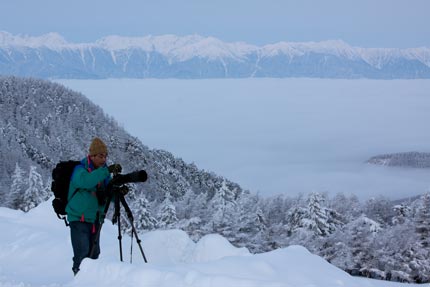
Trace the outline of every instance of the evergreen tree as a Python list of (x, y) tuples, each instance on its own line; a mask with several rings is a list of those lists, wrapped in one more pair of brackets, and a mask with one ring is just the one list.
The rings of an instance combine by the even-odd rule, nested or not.
[(386, 228), (378, 233), (378, 237), (375, 241), (375, 257), (377, 260), (377, 266), (380, 266), (386, 274), (386, 278), (382, 279), (389, 279), (404, 282), (413, 282), (411, 275), (412, 271), (410, 264), (414, 259), (414, 252), (412, 252), (414, 243), (418, 239), (414, 231), (414, 226), (411, 220), (407, 218), (403, 218), (406, 220), (402, 223), (398, 223), (390, 228)]
[(420, 198), (420, 203), (417, 210), (415, 220), (415, 228), (417, 236), (417, 240), (411, 250), (413, 252), (414, 256), (413, 260), (411, 260), (410, 265), (412, 270), (411, 275), (415, 282), (421, 283), (430, 282), (430, 191)]
[(267, 226), (266, 227), (267, 221), (263, 212), (259, 205), (259, 200), (257, 196), (252, 195), (249, 193), (243, 193), (240, 197), (238, 201), (239, 210), (238, 217), (238, 230), (248, 235), (244, 235), (248, 237), (250, 233), (254, 235), (259, 232), (266, 230)]
[(277, 196), (262, 198), (260, 200), (260, 204), (267, 220), (267, 224), (271, 226), (272, 225), (285, 224), (285, 220), (286, 212), (291, 207), (292, 203), (287, 199), (286, 199), (284, 195), (275, 195)]
[(430, 192), (424, 194), (420, 199), (420, 204), (418, 208), (415, 221), (416, 223), (416, 231), (419, 236), (419, 244), (424, 248), (430, 248)]
[(162, 202), (159, 214), (158, 226), (161, 228), (169, 228), (173, 226), (178, 220), (176, 213), (176, 209), (171, 200), (171, 197), (169, 192), (167, 192), (166, 196), (163, 202)]
[(392, 224), (395, 225), (400, 224), (404, 224), (410, 215), (411, 209), (410, 211), (410, 207), (404, 204), (401, 204), (393, 206), (394, 214), (392, 221)]
[(349, 273), (353, 273), (356, 266), (350, 245), (343, 230), (338, 230), (329, 237), (324, 237), (319, 248), (319, 254), (329, 262), (334, 265), (344, 270)]
[(223, 179), (220, 186), (217, 190), (209, 205), (212, 211), (212, 221), (208, 223), (207, 228), (212, 228), (213, 232), (221, 234), (229, 240), (234, 240), (233, 225), (236, 219), (235, 215), (236, 211), (235, 193), (227, 185), (225, 180)]
[(53, 197), (53, 193), (51, 189), (52, 179), (53, 178), (49, 177), (48, 178), (44, 186), (43, 192), (41, 197), (42, 199), (42, 201), (47, 201), (52, 195)]
[(224, 223), (229, 218), (226, 218), (231, 210), (235, 207), (236, 204), (234, 199), (235, 195), (233, 191), (229, 189), (227, 185), (225, 180), (223, 180), (221, 186), (216, 192), (214, 196), (211, 201), (211, 206), (214, 212), (213, 215), (213, 223), (216, 225)]
[(313, 231), (316, 235), (320, 236), (324, 236), (330, 234), (330, 225), (328, 221), (327, 211), (321, 206), (323, 200), (322, 196), (318, 193), (313, 193), (309, 196), (308, 203), (308, 213), (309, 217), (307, 221), (307, 228)]
[(353, 220), (359, 216), (363, 213), (361, 205), (358, 198), (354, 195), (350, 195), (349, 197), (345, 196), (345, 194), (341, 193), (339, 193), (335, 195), (335, 196), (329, 203), (329, 207), (337, 212), (337, 213), (342, 214), (346, 221), (350, 221)]
[[(312, 234), (313, 237), (326, 236), (334, 232), (337, 228), (337, 227), (342, 225), (341, 216), (335, 211), (323, 206), (324, 199), (320, 193), (313, 193), (309, 195), (308, 202), (306, 207), (301, 207), (299, 206), (293, 207), (287, 215), (287, 222), (288, 230), (292, 233), (299, 231)], [(306, 234), (301, 235), (306, 237)]]
[(139, 197), (135, 206), (134, 207), (135, 210), (139, 210), (137, 216), (134, 220), (136, 229), (139, 230), (151, 230), (157, 227), (157, 222), (155, 218), (153, 217), (151, 212), (149, 208), (149, 203), (145, 196), (140, 196), (142, 197)]
[(377, 198), (372, 198), (366, 201), (364, 209), (364, 213), (368, 216), (367, 217), (384, 225), (391, 224), (392, 219), (394, 215), (393, 205), (389, 200), (384, 197), (381, 196)]
[(252, 195), (248, 192), (242, 193), (237, 202), (238, 208), (238, 212), (236, 216), (237, 221), (234, 227), (234, 238), (232, 242), (239, 246), (246, 246), (252, 252), (261, 252), (268, 249), (267, 244), (268, 246), (267, 229), (267, 221), (263, 212), (260, 206), (258, 196)]
[(376, 251), (373, 245), (375, 236), (381, 229), (381, 225), (377, 222), (363, 215), (351, 222), (346, 226), (345, 237), (347, 240), (347, 244), (351, 250), (353, 258), (353, 268), (352, 275), (360, 275), (369, 277), (373, 268), (372, 265), (374, 262)]
[(13, 209), (18, 209), (22, 204), (24, 197), (24, 193), (28, 185), (27, 179), (24, 176), (24, 172), (17, 163), (16, 163), (14, 172), (12, 176), (12, 183), (10, 188), (10, 192), (7, 195), (7, 206), (8, 206)]
[(44, 200), (42, 196), (44, 191), (44, 187), (41, 175), (37, 171), (35, 166), (30, 166), (30, 170), (28, 180), (28, 188), (25, 190), (22, 203), (21, 203), (18, 208), (26, 212), (35, 207)]
[(293, 206), (289, 211), (286, 216), (286, 228), (288, 231), (290, 236), (292, 235), (291, 234), (297, 231), (297, 230), (305, 227), (305, 224), (304, 224), (306, 220), (307, 212), (305, 208), (300, 206)]
[(205, 229), (205, 225), (210, 219), (210, 214), (208, 214), (208, 205), (207, 196), (203, 193), (197, 194), (190, 188), (184, 195), (177, 203), (177, 214), (179, 221), (176, 226), (181, 229), (187, 232), (193, 240), (197, 241), (204, 235), (211, 232)]

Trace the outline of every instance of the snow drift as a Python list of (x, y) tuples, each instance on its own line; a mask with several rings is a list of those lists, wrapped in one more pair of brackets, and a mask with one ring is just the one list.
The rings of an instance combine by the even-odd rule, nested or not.
[(130, 237), (123, 236), (124, 262), (120, 262), (117, 235), (117, 227), (107, 221), (103, 228), (101, 238), (102, 253), (98, 260), (85, 259), (77, 276), (73, 277), (71, 269), (72, 261), (72, 253), (68, 230), (61, 221), (56, 218), (48, 201), (25, 213), (0, 207), (0, 229), (2, 233), (0, 241), (0, 286), (159, 286), (174, 287), (185, 286), (260, 287), (297, 286), (334, 287), (338, 286), (357, 287), (407, 286), (404, 284), (356, 278), (351, 276), (300, 246), (292, 246), (266, 253), (253, 255), (243, 248), (235, 248), (224, 238), (215, 234), (205, 236), (195, 244), (182, 230), (161, 230), (141, 234), (142, 244), (149, 263), (144, 262), (135, 243), (133, 245), (133, 263), (130, 265)]

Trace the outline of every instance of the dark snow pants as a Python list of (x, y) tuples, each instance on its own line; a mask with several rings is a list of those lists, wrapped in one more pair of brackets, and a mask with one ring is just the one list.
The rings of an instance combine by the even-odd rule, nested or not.
[(96, 238), (98, 225), (90, 223), (77, 221), (72, 221), (74, 222), (70, 222), (71, 240), (74, 254), (73, 261), (73, 266), (72, 268), (75, 274), (79, 271), (79, 267), (83, 259), (87, 257), (92, 259), (97, 259), (100, 253), (100, 249), (99, 238), (96, 242), (94, 248), (93, 256), (90, 257), (90, 253)]

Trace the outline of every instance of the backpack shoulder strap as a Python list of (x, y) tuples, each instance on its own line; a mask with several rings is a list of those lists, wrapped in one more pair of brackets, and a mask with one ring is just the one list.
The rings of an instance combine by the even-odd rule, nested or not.
[[(74, 168), (70, 178), (70, 182), (71, 181), (75, 172), (78, 167), (82, 167), (85, 168), (85, 167), (82, 163), (82, 162), (78, 164), (77, 164)], [(69, 203), (71, 199), (75, 196), (79, 189), (77, 189), (79, 188), (75, 189), (71, 197), (70, 196), (70, 200), (69, 198), (68, 201)]]

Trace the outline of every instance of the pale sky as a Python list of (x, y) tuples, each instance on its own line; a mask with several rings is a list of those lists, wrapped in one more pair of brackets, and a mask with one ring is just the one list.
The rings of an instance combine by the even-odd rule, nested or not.
[(15, 35), (24, 35), (37, 36), (51, 32), (56, 32), (62, 35), (67, 41), (76, 43), (91, 42), (109, 35), (138, 36), (172, 34), (181, 36), (193, 34), (215, 37), (227, 42), (241, 41), (258, 45), (270, 44), (282, 41), (293, 42), (301, 42), (331, 40), (342, 40), (353, 46), (364, 47), (399, 48), (430, 47), (430, 0), (211, 0), (83, 0), (0, 0), (0, 31), (6, 31)]

